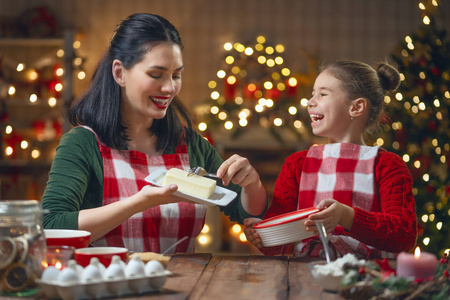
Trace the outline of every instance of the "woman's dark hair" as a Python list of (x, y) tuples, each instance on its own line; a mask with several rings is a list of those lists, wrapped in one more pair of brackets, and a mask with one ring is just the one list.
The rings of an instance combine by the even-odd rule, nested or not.
[(335, 77), (340, 80), (343, 88), (350, 99), (365, 98), (369, 103), (369, 115), (367, 127), (374, 125), (378, 120), (383, 110), (384, 104), (384, 97), (387, 91), (395, 91), (398, 87), (400, 83), (400, 76), (398, 71), (392, 66), (386, 63), (379, 63), (374, 68), (369, 65), (362, 62), (346, 60), (341, 60), (328, 65), (322, 70), (330, 72)]
[[(134, 14), (123, 20), (118, 24), (112, 37), (107, 51), (99, 62), (88, 87), (73, 103), (69, 115), (70, 123), (75, 126), (84, 125), (91, 127), (96, 133), (101, 141), (109, 147), (121, 150), (127, 149), (128, 134), (126, 125), (122, 122), (120, 113), (121, 95), (121, 88), (115, 81), (112, 74), (112, 62), (116, 59), (120, 60), (127, 70), (141, 61), (146, 53), (151, 47), (164, 42), (177, 44), (182, 50), (183, 46), (178, 31), (170, 22), (161, 16), (145, 13)], [(161, 119), (155, 119), (148, 131), (158, 136), (157, 150), (161, 150), (171, 146), (175, 147), (181, 143), (185, 130), (192, 131), (192, 118), (186, 108), (176, 96), (168, 108), (165, 117)]]

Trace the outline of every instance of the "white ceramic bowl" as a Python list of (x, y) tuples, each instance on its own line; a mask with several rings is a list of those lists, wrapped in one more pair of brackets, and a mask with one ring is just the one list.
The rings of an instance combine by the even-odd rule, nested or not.
[(343, 275), (334, 275), (337, 273), (328, 269), (323, 269), (327, 263), (326, 261), (314, 261), (307, 264), (313, 277), (318, 284), (326, 291), (336, 293), (339, 291)]
[(303, 223), (308, 216), (319, 211), (316, 207), (313, 207), (305, 209), (291, 212), (273, 217), (254, 224), (253, 227), (260, 237), (264, 247), (270, 247), (300, 241), (314, 235), (314, 232), (307, 232)]

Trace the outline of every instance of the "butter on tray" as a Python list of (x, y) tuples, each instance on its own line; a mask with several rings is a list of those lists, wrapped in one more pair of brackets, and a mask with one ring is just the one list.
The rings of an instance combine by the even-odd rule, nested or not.
[(173, 168), (167, 171), (164, 181), (164, 185), (176, 184), (178, 187), (178, 191), (204, 198), (208, 198), (213, 195), (216, 188), (216, 181), (211, 179), (206, 178), (198, 175), (188, 173), (188, 172), (177, 168)]

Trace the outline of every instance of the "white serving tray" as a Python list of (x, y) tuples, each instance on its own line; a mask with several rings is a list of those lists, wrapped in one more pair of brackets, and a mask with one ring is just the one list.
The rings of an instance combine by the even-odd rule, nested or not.
[[(217, 185), (214, 194), (208, 198), (204, 198), (193, 195), (179, 191), (175, 191), (174, 195), (178, 196), (191, 201), (212, 206), (216, 205), (219, 206), (224, 206), (228, 205), (231, 201), (235, 199), (237, 195), (237, 193), (231, 190), (218, 186)], [(153, 172), (145, 178), (146, 181), (156, 186), (163, 186), (164, 181), (167, 171), (166, 169), (160, 168)]]

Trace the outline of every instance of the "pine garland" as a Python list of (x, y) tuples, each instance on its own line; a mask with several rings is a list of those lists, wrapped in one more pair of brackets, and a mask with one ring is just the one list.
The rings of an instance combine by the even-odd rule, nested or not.
[(389, 265), (386, 259), (382, 261), (368, 262), (362, 267), (348, 265), (344, 267), (346, 274), (342, 281), (342, 287), (338, 294), (345, 299), (393, 300), (404, 300), (421, 299), (426, 300), (430, 299), (435, 300), (450, 300), (450, 275), (449, 277), (450, 267), (449, 260), (445, 254), (439, 262), (435, 278), (424, 280), (413, 280), (395, 276), (395, 271)]

